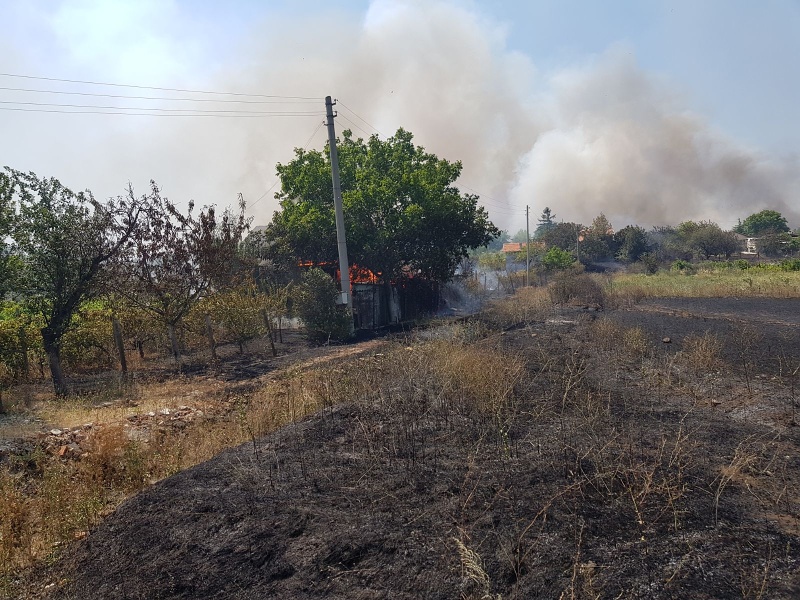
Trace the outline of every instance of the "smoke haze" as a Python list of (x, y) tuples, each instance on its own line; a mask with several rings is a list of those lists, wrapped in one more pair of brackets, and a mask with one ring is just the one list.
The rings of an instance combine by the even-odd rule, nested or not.
[[(301, 21), (285, 14), (249, 24), (249, 34), (236, 41), (213, 38), (214, 48), (204, 50), (165, 41), (164, 29), (154, 29), (141, 45), (136, 39), (105, 62), (138, 83), (320, 98), (316, 102), (282, 107), (291, 110), (320, 111), (314, 116), (259, 119), (191, 119), (76, 115), (65, 125), (63, 115), (22, 116), (6, 130), (18, 139), (44, 139), (58, 128), (56, 143), (13, 149), (0, 145), (0, 163), (61, 178), (68, 186), (92, 188), (98, 196), (117, 195), (129, 179), (142, 192), (151, 177), (160, 183), (171, 200), (234, 205), (237, 191), (243, 193), (257, 224), (267, 223), (275, 209), (275, 163), (291, 160), (293, 147), (324, 147), (323, 95), (339, 99), (337, 129), (351, 128), (357, 136), (390, 135), (400, 126), (412, 131), (418, 144), (446, 159), (463, 161), (462, 190), (480, 194), (496, 224), (513, 231), (524, 226), (525, 204), (535, 217), (548, 205), (560, 219), (588, 223), (602, 211), (617, 228), (632, 223), (648, 226), (692, 220), (715, 220), (726, 228), (763, 207), (781, 211), (793, 227), (800, 225), (800, 166), (797, 157), (770, 156), (727, 137), (691, 110), (684, 93), (668, 80), (640, 68), (631, 48), (619, 44), (565, 68), (543, 72), (526, 56), (507, 47), (507, 29), (469, 4), (440, 1), (374, 0), (365, 14), (324, 12)], [(72, 66), (89, 62), (94, 52), (90, 35), (73, 48)], [(0, 65), (5, 72), (20, 72), (25, 60), (10, 57), (23, 53), (11, 44)], [(212, 73), (200, 82), (181, 66), (192, 60), (206, 60)], [(144, 29), (154, 13), (162, 14), (164, 3), (144, 3), (135, 20)], [(39, 34), (52, 36), (54, 45), (64, 44), (64, 15)], [(166, 2), (170, 19), (183, 19), (175, 4)], [(181, 39), (188, 38), (190, 25), (179, 27)], [(158, 59), (166, 51), (174, 60)]]

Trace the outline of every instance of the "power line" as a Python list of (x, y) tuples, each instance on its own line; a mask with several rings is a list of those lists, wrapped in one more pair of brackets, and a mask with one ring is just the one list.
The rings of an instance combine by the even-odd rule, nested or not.
[[(272, 113), (267, 112), (254, 114), (239, 113), (233, 114), (216, 114), (212, 111), (188, 113), (171, 114), (152, 112), (133, 112), (113, 111), (91, 110), (66, 110), (35, 108), (29, 108), (0, 106), (0, 111), (14, 111), (44, 113), (73, 114), (91, 114), (121, 116), (178, 117), (204, 117), (227, 118), (254, 118), (277, 117), (297, 117), (322, 116), (321, 112), (307, 113), (294, 113), (288, 112), (280, 113), (276, 112)], [(149, 110), (136, 108), (130, 110)]]
[(279, 115), (283, 116), (292, 115), (320, 115), (320, 110), (310, 111), (262, 111), (210, 109), (206, 110), (150, 107), (112, 106), (77, 104), (49, 103), (45, 103), (25, 101), (10, 101), (0, 100), (0, 104), (8, 105), (36, 106), (66, 108), (84, 108), (127, 111), (132, 110), (183, 113), (242, 114), (267, 115)]
[(388, 137), (370, 123), (361, 117), (341, 101), (337, 99), (336, 103), (344, 108), (361, 121), (371, 128), (376, 132), (383, 137)]
[(0, 85), (0, 90), (9, 91), (46, 94), (69, 95), (91, 97), (98, 97), (122, 99), (149, 100), (160, 100), (182, 102), (236, 103), (249, 104), (307, 104), (320, 102), (316, 99), (280, 100), (273, 99), (267, 100), (243, 100), (200, 98), (171, 97), (167, 96), (142, 96), (115, 94), (107, 94), (88, 92), (65, 91), (59, 90), (47, 90), (27, 88), (5, 87)]
[[(250, 205), (251, 208), (267, 196), (275, 187), (280, 181), (280, 179), (276, 179), (270, 187), (257, 199)], [(314, 137), (325, 123), (324, 121), (320, 121), (317, 126), (309, 137), (303, 149), (305, 151), (311, 143)]]
[(343, 119), (349, 123), (354, 127), (363, 133), (368, 136), (372, 135), (353, 121), (342, 114), (338, 114), (337, 117)]
[(284, 99), (307, 100), (317, 100), (322, 101), (321, 97), (272, 95), (262, 94), (248, 94), (244, 93), (201, 90), (136, 85), (130, 84), (120, 84), (116, 83), (66, 79), (7, 73), (0, 73), (0, 76), (5, 77), (18, 78), (31, 80), (46, 81), (87, 85), (93, 85), (137, 89), (142, 89), (162, 91), (216, 95), (224, 95), (242, 97), (277, 98)]

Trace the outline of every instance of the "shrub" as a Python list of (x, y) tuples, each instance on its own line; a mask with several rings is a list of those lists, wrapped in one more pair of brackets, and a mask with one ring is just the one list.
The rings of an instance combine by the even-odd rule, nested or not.
[(550, 271), (555, 271), (567, 269), (575, 262), (574, 256), (569, 252), (553, 245), (542, 258), (541, 263), (544, 268)]
[(605, 296), (602, 288), (590, 275), (582, 274), (565, 273), (559, 275), (549, 286), (551, 297), (554, 303), (563, 304), (583, 304), (594, 305), (601, 308), (605, 305)]
[(646, 274), (651, 275), (657, 273), (659, 267), (659, 263), (658, 258), (655, 254), (651, 253), (646, 253), (641, 256), (640, 260), (644, 268)]
[(303, 274), (301, 286), (298, 291), (296, 306), (297, 314), (306, 326), (306, 332), (310, 339), (319, 342), (324, 342), (330, 340), (345, 340), (351, 333), (351, 317), (346, 311), (336, 303), (338, 293), (332, 278), (320, 269), (312, 269)]
[(779, 266), (782, 271), (800, 271), (800, 258), (794, 258), (792, 259), (786, 259), (781, 261)]
[(690, 262), (681, 259), (674, 261), (671, 267), (671, 271), (681, 272), (687, 274), (691, 274), (694, 272), (694, 268)]

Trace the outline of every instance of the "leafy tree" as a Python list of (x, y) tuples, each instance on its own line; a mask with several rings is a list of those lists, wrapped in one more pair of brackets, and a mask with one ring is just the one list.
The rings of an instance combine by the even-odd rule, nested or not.
[(790, 255), (796, 252), (800, 249), (800, 240), (792, 237), (790, 233), (786, 232), (777, 233), (772, 232), (766, 234), (759, 240), (758, 244), (760, 252), (767, 256), (775, 257), (786, 256)]
[(20, 260), (16, 289), (28, 306), (43, 317), (42, 338), (49, 361), (54, 388), (57, 395), (65, 395), (68, 390), (62, 370), (60, 354), (62, 338), (71, 327), (74, 315), (83, 302), (97, 294), (107, 265), (127, 243), (137, 225), (142, 210), (138, 205), (112, 200), (103, 203), (96, 201), (90, 191), (75, 193), (53, 178), (48, 179), (6, 168), (1, 178), (4, 197), (10, 195), (17, 199), (18, 217), (13, 233)]
[(732, 230), (736, 232), (749, 237), (756, 237), (768, 234), (776, 234), (790, 231), (786, 220), (778, 211), (766, 209), (748, 216), (744, 221), (740, 221)]
[(621, 262), (632, 263), (638, 261), (642, 256), (650, 251), (650, 245), (647, 238), (647, 233), (643, 228), (633, 225), (629, 225), (614, 234), (614, 243), (617, 248), (616, 256)]
[(15, 187), (13, 177), (8, 176), (8, 167), (5, 173), (0, 172), (0, 298), (5, 297), (12, 286), (14, 278), (19, 267), (19, 261), (11, 243), (16, 217), (14, 207)]
[(260, 335), (264, 330), (265, 325), (262, 313), (264, 300), (253, 282), (245, 282), (232, 288), (210, 295), (204, 308), (211, 313), (214, 321), (224, 327), (238, 345), (240, 354), (244, 351), (244, 343)]
[(341, 306), (337, 305), (338, 291), (332, 279), (322, 269), (314, 268), (303, 274), (301, 284), (298, 289), (296, 305), (297, 314), (305, 325), (307, 334), (313, 341), (324, 342), (331, 339), (342, 340), (349, 336), (351, 318)]
[(180, 355), (175, 328), (197, 301), (215, 284), (218, 288), (231, 283), (231, 277), (239, 265), (237, 249), (248, 223), (244, 215), (244, 205), (240, 197), (240, 211), (238, 216), (227, 209), (219, 216), (213, 206), (203, 208), (197, 216), (193, 215), (193, 202), (185, 215), (166, 198), (162, 197), (156, 184), (151, 181), (151, 194), (136, 199), (131, 188), (125, 202), (126, 207), (139, 206), (143, 212), (124, 253), (117, 262), (120, 284), (116, 290), (127, 298), (131, 303), (152, 313), (168, 330), (172, 352), (177, 361)]
[(533, 234), (533, 239), (540, 239), (551, 229), (556, 225), (555, 220), (556, 216), (549, 207), (545, 207), (538, 221), (538, 224)]
[[(462, 171), (462, 164), (441, 159), (414, 144), (412, 134), (400, 128), (394, 136), (382, 142), (376, 135), (366, 141), (353, 138), (350, 131), (345, 131), (338, 149), (349, 259), (357, 265), (390, 278), (399, 277), (410, 271), (438, 281), (448, 281), (469, 249), (486, 245), (500, 234), (474, 195), (462, 194), (453, 184)], [(276, 212), (266, 234), (271, 258), (277, 261), (308, 260), (315, 264), (336, 263), (337, 253), (331, 174), (328, 153), (296, 149), (294, 161), (276, 166), (283, 188), (277, 196), (281, 201), (281, 210)]]
[(511, 238), (510, 242), (522, 243), (527, 243), (528, 234), (526, 229), (519, 229)]
[(677, 229), (679, 235), (685, 247), (701, 258), (707, 259), (713, 256), (723, 255), (729, 257), (739, 249), (739, 243), (732, 231), (724, 231), (715, 223), (708, 221), (699, 222), (687, 221), (680, 224)]
[(583, 229), (582, 225), (575, 223), (568, 222), (566, 223), (557, 223), (544, 234), (542, 238), (547, 248), (557, 247), (563, 250), (571, 251), (576, 248), (577, 241), (581, 231)]
[(547, 270), (554, 271), (567, 269), (575, 263), (575, 258), (571, 252), (564, 250), (556, 246), (552, 246), (543, 256), (541, 262), (542, 266)]

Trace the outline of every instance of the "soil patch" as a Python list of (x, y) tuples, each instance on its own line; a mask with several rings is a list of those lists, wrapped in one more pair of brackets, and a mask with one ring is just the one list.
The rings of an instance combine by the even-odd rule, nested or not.
[[(637, 310), (612, 313), (608, 318), (645, 329), (652, 336), (649, 347), (631, 352), (593, 339), (593, 315), (569, 310), (548, 322), (526, 323), (499, 333), (472, 326), (463, 335), (478, 356), (500, 352), (525, 365), (509, 400), (491, 410), (473, 400), (468, 389), (456, 390), (425, 364), (447, 358), (445, 350), (430, 353), (411, 370), (397, 370), (406, 353), (422, 352), (422, 346), (399, 347), (355, 363), (340, 355), (334, 364), (344, 378), (360, 376), (373, 381), (369, 393), (234, 449), (161, 482), (128, 501), (84, 539), (65, 550), (62, 560), (36, 579), (52, 598), (562, 598), (715, 598), (746, 597), (795, 598), (800, 594), (798, 517), (800, 451), (798, 429), (788, 423), (720, 410), (709, 390), (727, 376), (733, 386), (744, 387), (727, 366), (710, 375), (678, 367), (681, 336), (706, 330), (734, 334), (738, 325), (725, 317), (697, 315), (698, 307), (648, 304)], [(770, 392), (790, 393), (786, 376), (775, 376), (736, 401), (744, 412), (768, 404)], [(797, 348), (784, 323), (759, 324), (761, 348)]]

